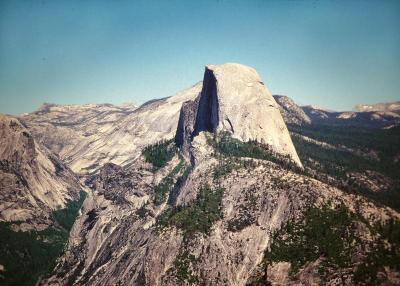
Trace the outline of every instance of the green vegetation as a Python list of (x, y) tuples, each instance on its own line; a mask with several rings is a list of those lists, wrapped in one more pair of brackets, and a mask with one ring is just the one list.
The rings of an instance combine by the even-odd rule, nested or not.
[[(367, 169), (377, 171), (390, 177), (396, 179), (400, 177), (400, 163), (393, 160), (395, 156), (400, 154), (400, 127), (388, 129), (372, 129), (356, 127), (348, 127), (344, 128), (335, 126), (315, 125), (304, 126), (290, 125), (288, 127), (290, 131), (312, 138), (319, 141), (326, 142), (335, 146), (345, 146), (354, 149), (360, 150), (366, 153), (373, 151), (377, 152), (380, 160), (369, 159), (355, 155), (346, 161), (345, 156), (349, 157), (349, 152), (338, 153), (339, 157), (336, 161), (333, 156), (329, 161), (339, 165), (343, 164), (344, 168), (352, 170), (363, 170)], [(302, 153), (302, 146), (298, 146), (302, 142), (295, 142), (296, 148), (299, 148), (298, 152)], [(326, 147), (319, 151), (315, 150), (319, 153), (327, 151)], [(317, 158), (323, 154), (316, 154)]]
[(67, 203), (66, 208), (54, 211), (53, 214), (54, 219), (66, 230), (69, 232), (71, 229), (74, 223), (80, 209), (86, 197), (86, 193), (85, 192), (81, 190), (80, 192), (80, 196), (79, 200), (75, 201), (71, 201)]
[(0, 285), (34, 285), (40, 276), (50, 272), (54, 266), (57, 258), (63, 251), (68, 237), (68, 233), (50, 228), (42, 231), (28, 231), (24, 232), (20, 231), (16, 232), (10, 228), (10, 223), (0, 222), (0, 264), (4, 266), (6, 272), (0, 272)]
[(167, 209), (158, 219), (158, 224), (161, 228), (169, 226), (175, 226), (183, 230), (185, 236), (188, 237), (198, 232), (208, 234), (214, 222), (218, 221), (223, 216), (221, 207), (224, 189), (217, 189), (213, 190), (208, 186), (202, 186), (200, 189), (196, 199), (191, 205), (187, 206), (171, 208)]
[[(212, 170), (213, 179), (216, 180), (223, 178), (231, 173), (232, 171), (237, 170), (244, 168), (244, 169), (251, 170), (261, 165), (263, 165), (263, 161), (258, 161), (251, 158), (247, 158), (243, 159), (244, 158), (231, 157), (219, 156), (218, 159), (218, 164), (215, 165)], [(292, 168), (297, 170), (295, 171), (301, 172), (301, 170), (296, 167)]]
[(380, 235), (379, 240), (373, 244), (365, 262), (359, 265), (354, 275), (354, 281), (357, 283), (366, 282), (366, 285), (378, 285), (379, 284), (378, 272), (383, 270), (384, 266), (388, 267), (393, 270), (400, 271), (400, 221), (389, 220), (386, 224), (374, 226), (374, 231)]
[[(209, 138), (208, 142), (214, 149), (218, 154), (229, 158), (232, 157), (237, 157), (242, 158), (244, 157), (258, 159), (271, 161), (279, 164), (283, 167), (291, 170), (301, 172), (300, 168), (287, 156), (283, 156), (275, 152), (271, 149), (269, 145), (263, 144), (256, 141), (243, 142), (234, 138), (227, 132), (220, 134), (217, 138), (213, 139)], [(229, 166), (225, 166), (229, 169), (225, 170), (221, 170), (221, 174), (227, 171), (230, 171)], [(215, 176), (220, 176), (220, 173)]]
[(222, 178), (227, 175), (231, 173), (234, 170), (236, 170), (240, 168), (240, 165), (232, 160), (222, 160), (224, 161), (220, 161), (218, 165), (214, 168), (213, 173), (213, 178), (216, 180)]
[(385, 170), (391, 173), (399, 175), (400, 171), (398, 170), (392, 170), (391, 165), (393, 163), (393, 157), (399, 154), (400, 150), (400, 127), (397, 127), (389, 129), (373, 129), (357, 127), (345, 127), (347, 128), (324, 125), (306, 125), (302, 126), (292, 125), (287, 125), (290, 131), (321, 141), (337, 146), (343, 145), (355, 149), (359, 149), (365, 152), (372, 150), (377, 151), (381, 159), (390, 165), (385, 168), (382, 166), (381, 170)]
[(303, 174), (304, 170), (298, 167), (289, 156), (284, 156), (277, 153), (272, 150), (269, 145), (263, 144), (256, 141), (243, 142), (234, 138), (232, 138), (230, 133), (224, 132), (213, 138), (209, 137), (207, 138), (208, 144), (213, 147), (215, 152), (214, 156), (218, 159), (218, 164), (213, 169), (213, 176), (214, 180), (218, 180), (229, 174), (234, 170), (237, 170), (241, 168), (251, 169), (263, 163), (252, 159), (256, 159), (270, 161), (278, 164), (282, 167), (288, 170)]
[(168, 194), (173, 190), (174, 186), (174, 177), (179, 173), (180, 173), (185, 166), (186, 165), (185, 160), (181, 159), (178, 165), (155, 187), (155, 191), (154, 202), (157, 205), (164, 203), (166, 199)]
[(286, 261), (291, 263), (291, 273), (294, 274), (309, 261), (314, 261), (322, 256), (323, 260), (320, 266), (321, 274), (324, 274), (324, 267), (336, 268), (344, 268), (350, 265), (352, 246), (355, 241), (354, 232), (351, 228), (352, 222), (352, 218), (348, 210), (344, 206), (337, 209), (331, 209), (325, 206), (321, 208), (310, 208), (305, 214), (304, 221), (296, 223), (290, 222), (275, 234), (273, 238), (273, 243), (270, 250), (265, 255), (267, 265), (273, 262)]
[(370, 129), (364, 130), (359, 128), (355, 129), (350, 127), (344, 128), (340, 128), (332, 126), (301, 126), (289, 126), (290, 131), (309, 137), (316, 140), (328, 143), (335, 146), (345, 146), (366, 153), (373, 151), (377, 152), (379, 158), (378, 160), (361, 156), (345, 150), (334, 150), (325, 148), (304, 140), (296, 136), (292, 138), (300, 157), (307, 163), (307, 159), (311, 158), (321, 163), (321, 170), (331, 175), (341, 177), (345, 177), (345, 172), (351, 171), (374, 170), (395, 179), (400, 177), (399, 165), (393, 159), (396, 155), (400, 154), (400, 132), (393, 130), (380, 130)]
[(197, 276), (193, 273), (193, 271), (191, 267), (196, 261), (196, 260), (195, 256), (191, 254), (188, 250), (183, 250), (175, 259), (173, 267), (168, 270), (167, 274), (169, 274), (177, 278), (179, 280), (178, 281), (182, 282), (186, 281), (189, 285), (191, 285), (195, 284), (199, 280)]
[(164, 167), (172, 158), (176, 153), (177, 151), (177, 147), (176, 147), (173, 139), (165, 141), (166, 140), (164, 140), (152, 145), (150, 145), (145, 148), (144, 149), (142, 153), (144, 155), (146, 162), (153, 164), (153, 165), (156, 169)]
[(13, 223), (0, 222), (0, 264), (4, 266), (5, 271), (0, 273), (0, 285), (35, 285), (39, 278), (47, 275), (54, 268), (56, 260), (63, 252), (67, 242), (70, 229), (84, 200), (86, 193), (81, 191), (79, 201), (68, 203), (66, 209), (55, 211), (53, 216), (64, 229), (47, 228), (41, 231), (13, 231), (11, 227)]
[[(325, 180), (324, 176), (319, 173), (326, 174), (336, 179), (341, 187), (345, 187), (375, 201), (386, 205), (400, 211), (400, 162), (393, 159), (400, 154), (400, 127), (384, 130), (376, 129), (354, 128), (350, 127), (342, 128), (333, 126), (315, 125), (305, 126), (289, 125), (289, 131), (306, 136), (316, 140), (328, 143), (337, 146), (344, 146), (358, 150), (367, 154), (372, 151), (378, 155), (378, 159), (370, 158), (346, 150), (328, 149), (316, 144), (307, 141), (297, 136), (292, 136), (292, 139), (302, 163), (308, 169), (319, 171), (318, 179)], [(366, 170), (370, 170), (378, 172), (390, 178), (394, 181), (392, 188), (386, 191), (374, 192), (356, 184), (347, 177), (350, 172), (362, 172)]]

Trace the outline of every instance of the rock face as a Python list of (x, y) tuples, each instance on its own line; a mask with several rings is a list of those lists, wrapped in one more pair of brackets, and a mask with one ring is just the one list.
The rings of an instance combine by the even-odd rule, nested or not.
[(278, 95), (274, 95), (274, 98), (278, 104), (280, 109), (280, 111), (285, 122), (286, 123), (302, 125), (303, 124), (311, 124), (311, 120), (309, 116), (290, 98), (286, 96)]
[(64, 165), (60, 159), (44, 147), (37, 143), (29, 131), (15, 118), (0, 114), (0, 221), (19, 221), (26, 222), (34, 226), (44, 226), (51, 223), (50, 218), (51, 211), (65, 206), (66, 201), (79, 198), (80, 185), (77, 177)]
[(48, 148), (58, 154), (75, 173), (84, 174), (96, 172), (103, 165), (109, 162), (120, 165), (126, 165), (132, 163), (140, 154), (143, 147), (164, 139), (171, 139), (175, 134), (182, 102), (196, 98), (201, 89), (201, 82), (192, 87), (168, 98), (150, 101), (139, 107), (133, 106), (117, 106), (106, 104), (72, 105), (68, 106), (46, 105), (36, 112), (19, 117), (29, 128), (35, 137)]
[(223, 132), (229, 132), (233, 137), (245, 142), (253, 140), (269, 145), (276, 152), (283, 155), (287, 155), (301, 167), (301, 164), (285, 124), (279, 111), (279, 107), (255, 70), (249, 67), (238, 64), (225, 64), (220, 66), (214, 65), (206, 66), (201, 94), (195, 101), (185, 103), (185, 107), (181, 111), (177, 134), (177, 142), (185, 151), (193, 138), (201, 132), (206, 131), (216, 134)]

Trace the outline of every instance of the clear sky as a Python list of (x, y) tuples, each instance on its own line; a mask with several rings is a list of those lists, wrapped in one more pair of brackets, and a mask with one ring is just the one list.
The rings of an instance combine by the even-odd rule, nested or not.
[(202, 80), (204, 65), (237, 62), (255, 67), (273, 94), (282, 94), (290, 96), (299, 104), (314, 104), (337, 110), (349, 110), (356, 104), (400, 100), (400, 1), (250, 1), (191, 1), (187, 0), (139, 1), (92, 1), (88, 0), (44, 1), (0, 0), (0, 112), (14, 114), (33, 111), (44, 102), (63, 104), (104, 103), (121, 104), (125, 102), (141, 103), (154, 98), (169, 96)]

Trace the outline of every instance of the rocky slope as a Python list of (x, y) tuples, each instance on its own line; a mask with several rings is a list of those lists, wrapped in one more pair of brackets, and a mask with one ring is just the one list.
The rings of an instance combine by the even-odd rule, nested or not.
[[(42, 285), (310, 285), (363, 285), (367, 283), (386, 285), (400, 284), (398, 242), (395, 237), (400, 230), (399, 213), (387, 207), (377, 206), (363, 197), (345, 192), (320, 181), (302, 168), (276, 104), (254, 70), (240, 65), (231, 65), (207, 66), (203, 86), (181, 100), (176, 100), (182, 106), (176, 136), (177, 148), (172, 140), (145, 147), (132, 165), (120, 166), (110, 163), (105, 165), (88, 182), (92, 188), (71, 233), (67, 250), (59, 260), (52, 276), (42, 281)], [(151, 111), (157, 110), (152, 104), (166, 104), (163, 100), (151, 104)]]
[[(66, 105), (45, 104), (35, 112), (21, 116), (20, 119), (31, 131), (37, 140), (51, 150), (60, 156), (70, 167), (74, 167), (77, 163), (77, 161), (84, 160), (86, 152), (90, 152), (90, 142), (94, 142), (100, 138), (107, 132), (113, 128), (113, 124), (136, 109), (136, 106), (124, 106), (120, 107), (109, 104)], [(76, 167), (72, 170), (77, 171)]]
[(274, 98), (278, 104), (283, 118), (286, 124), (296, 124), (300, 125), (305, 124), (311, 124), (311, 120), (309, 116), (304, 112), (302, 108), (295, 103), (292, 99), (286, 96), (278, 95), (274, 95)]
[(171, 97), (148, 102), (138, 108), (134, 106), (115, 106), (107, 104), (101, 105), (67, 106), (45, 105), (36, 112), (19, 117), (29, 128), (35, 137), (48, 148), (58, 154), (63, 161), (76, 173), (84, 174), (96, 172), (104, 164), (110, 162), (120, 165), (126, 165), (133, 162), (139, 155), (142, 148), (147, 145), (162, 139), (169, 139), (174, 136), (182, 103), (197, 96), (201, 88), (201, 83), (194, 86)]
[[(311, 178), (266, 160), (225, 156), (225, 152), (211, 134), (202, 132), (193, 139), (191, 151), (197, 163), (192, 166), (176, 155), (162, 168), (156, 169), (142, 158), (129, 168), (123, 168), (113, 165), (106, 165), (95, 179), (94, 188), (83, 206), (82, 214), (74, 225), (67, 252), (59, 261), (54, 276), (42, 283), (48, 285), (180, 285), (266, 285), (268, 281), (274, 285), (282, 285), (281, 281), (288, 285), (303, 285), (313, 283), (328, 285), (338, 285), (337, 271), (347, 277), (342, 285), (354, 285), (355, 274), (368, 256), (368, 252), (379, 239), (368, 228), (370, 224), (384, 223), (390, 219), (399, 219), (399, 214), (388, 208), (379, 208), (358, 196), (350, 195)], [(274, 233), (290, 222), (301, 222), (306, 216), (307, 209), (325, 207), (332, 210), (343, 208), (354, 218), (350, 224), (357, 240), (355, 253), (347, 254), (347, 244), (341, 243), (338, 251), (346, 255), (346, 267), (335, 264), (329, 264), (326, 276), (318, 275), (322, 260), (330, 258), (322, 251), (316, 253), (316, 257), (307, 261), (294, 273), (289, 272), (292, 261), (283, 259), (288, 267), (280, 267), (279, 260), (272, 261), (267, 268), (269, 274), (265, 276), (265, 259), (268, 255), (268, 249), (274, 246)], [(389, 267), (382, 271), (383, 281), (395, 283), (399, 281), (395, 270)], [(234, 151), (239, 142), (233, 141), (231, 146)], [(162, 192), (166, 196), (161, 200), (156, 200)]]
[(79, 198), (80, 185), (77, 176), (67, 168), (60, 159), (36, 141), (29, 131), (15, 118), (0, 114), (0, 221), (24, 222), (23, 226), (28, 227), (43, 228), (52, 223), (51, 220), (51, 214), (54, 210), (65, 207), (67, 201), (74, 200)]

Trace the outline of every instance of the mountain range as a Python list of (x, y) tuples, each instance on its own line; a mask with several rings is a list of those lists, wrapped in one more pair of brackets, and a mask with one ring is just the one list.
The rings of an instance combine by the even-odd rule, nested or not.
[(288, 96), (272, 95), (254, 68), (238, 64), (206, 65), (203, 80), (174, 96), (150, 101), (140, 106), (131, 105), (117, 106), (109, 104), (63, 105), (45, 104), (34, 112), (15, 117), (6, 115), (0, 116), (0, 228), (0, 281), (6, 285), (142, 285), (400, 285), (400, 172), (400, 115), (398, 102), (373, 105), (358, 105), (353, 112), (335, 112), (311, 106), (299, 106)]

